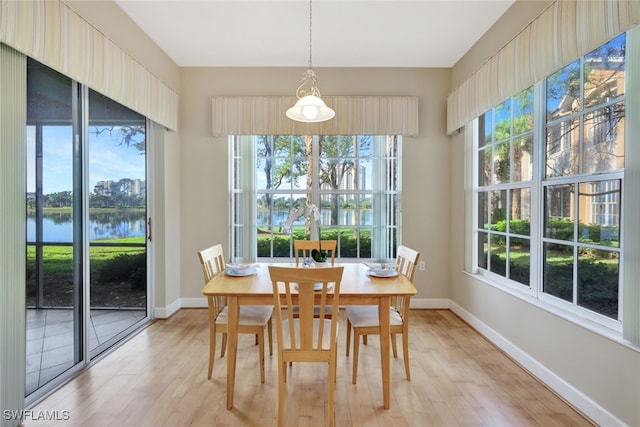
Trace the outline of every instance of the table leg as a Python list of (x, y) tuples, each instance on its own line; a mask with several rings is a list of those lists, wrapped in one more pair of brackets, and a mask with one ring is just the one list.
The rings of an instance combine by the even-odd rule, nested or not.
[(379, 304), (380, 340), (381, 361), (384, 409), (390, 409), (390, 309), (391, 301), (390, 297), (381, 297)]
[(228, 314), (227, 349), (227, 409), (230, 410), (233, 408), (233, 401), (235, 380), (238, 334), (239, 312), (238, 298), (234, 296), (227, 296)]

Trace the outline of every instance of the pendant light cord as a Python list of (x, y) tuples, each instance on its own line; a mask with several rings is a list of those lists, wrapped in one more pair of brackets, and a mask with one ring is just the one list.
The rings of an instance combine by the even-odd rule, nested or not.
[(312, 0), (309, 0), (309, 67), (310, 71), (313, 67), (312, 66)]

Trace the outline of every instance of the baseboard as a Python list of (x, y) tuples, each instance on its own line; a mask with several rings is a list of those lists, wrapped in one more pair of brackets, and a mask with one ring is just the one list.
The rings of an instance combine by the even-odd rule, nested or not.
[(181, 307), (184, 308), (207, 308), (207, 299), (203, 297), (201, 298), (182, 298), (180, 299)]
[(599, 425), (612, 427), (617, 426), (623, 427), (627, 425), (579, 390), (558, 376), (518, 347), (453, 301), (449, 301), (449, 309), (469, 324), (481, 334), (493, 343), (564, 399), (588, 417)]
[(179, 310), (182, 306), (179, 299), (173, 302), (166, 307), (154, 307), (154, 318), (166, 319)]
[(450, 309), (450, 299), (418, 299), (412, 297), (410, 301), (410, 308), (415, 309)]

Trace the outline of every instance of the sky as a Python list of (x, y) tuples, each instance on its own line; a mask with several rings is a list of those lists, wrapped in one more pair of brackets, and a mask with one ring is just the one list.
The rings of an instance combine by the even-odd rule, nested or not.
[[(145, 154), (134, 147), (130, 147), (120, 144), (120, 139), (117, 134), (111, 135), (106, 132), (98, 136), (91, 134), (90, 127), (89, 142), (89, 191), (92, 192), (97, 182), (107, 180), (118, 180), (125, 178), (145, 180)], [(72, 190), (72, 160), (73, 152), (71, 126), (46, 126), (43, 130), (43, 194)], [(35, 192), (35, 127), (27, 126), (27, 192)]]

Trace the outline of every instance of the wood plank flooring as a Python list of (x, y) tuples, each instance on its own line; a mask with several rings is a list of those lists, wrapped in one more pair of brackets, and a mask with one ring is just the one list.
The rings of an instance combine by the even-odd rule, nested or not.
[[(411, 310), (410, 353), (412, 380), (406, 381), (401, 354), (391, 361), (391, 409), (383, 409), (378, 337), (370, 337), (366, 346), (361, 345), (358, 384), (351, 384), (352, 357), (345, 357), (345, 320), (341, 312), (335, 416), (336, 426), (588, 426), (594, 425), (506, 356), (449, 310)], [(24, 426), (119, 426), (277, 426), (277, 356), (265, 356), (266, 383), (260, 384), (257, 347), (252, 336), (240, 336), (239, 341), (234, 410), (226, 411), (226, 359), (217, 355), (212, 379), (207, 381), (208, 345), (208, 318), (206, 309), (183, 309), (167, 320), (158, 320), (34, 407), (33, 411), (69, 411), (69, 419), (61, 421), (25, 421)], [(326, 365), (294, 364), (289, 373), (287, 383), (287, 426), (325, 426), (326, 379), (328, 372)]]

